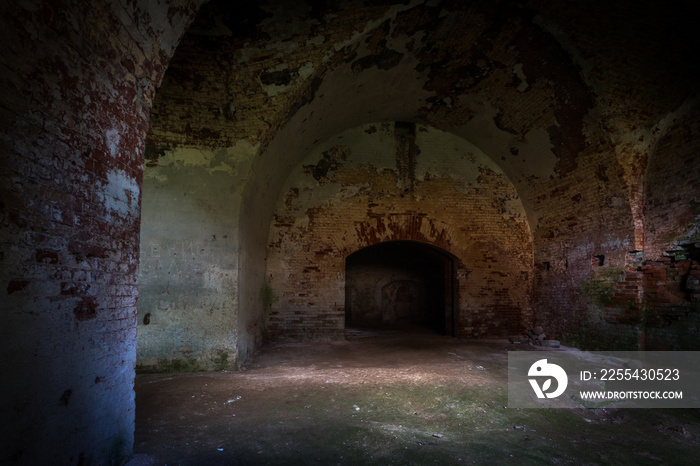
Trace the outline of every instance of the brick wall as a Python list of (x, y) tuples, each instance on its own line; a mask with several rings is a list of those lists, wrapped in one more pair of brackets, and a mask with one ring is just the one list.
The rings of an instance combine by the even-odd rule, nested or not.
[(2, 420), (0, 464), (118, 464), (132, 453), (134, 425), (133, 367), (135, 363), (138, 250), (143, 151), (150, 104), (176, 42), (195, 13), (196, 5), (171, 2), (31, 2), (3, 2), (0, 31), (2, 37), (0, 127), (0, 221), (3, 229), (0, 238), (0, 298), (3, 322), (0, 327)]
[[(258, 344), (268, 304), (277, 300), (265, 271), (270, 220), (279, 214), (278, 199), (297, 195), (284, 184), (289, 172), (321, 142), (342, 131), (372, 121), (417, 121), (446, 131), (473, 143), (498, 165), (520, 197), (532, 235), (534, 269), (511, 269), (506, 277), (474, 275), (459, 283), (460, 295), (496, 296), (495, 288), (509, 289), (515, 273), (532, 285), (531, 301), (532, 317), (552, 333), (575, 342), (583, 323), (594, 322), (612, 332), (608, 342), (618, 333), (626, 341), (637, 341), (633, 326), (604, 321), (605, 306), (587, 293), (608, 284), (609, 275), (628, 266), (627, 254), (646, 249), (645, 227), (655, 228), (656, 221), (646, 217), (646, 187), (653, 148), (670, 123), (668, 119), (698, 87), (694, 63), (681, 57), (693, 55), (696, 33), (686, 18), (695, 17), (682, 4), (671, 10), (662, 4), (633, 7), (624, 2), (597, 2), (594, 8), (533, 1), (523, 5), (453, 1), (419, 3), (344, 2), (339, 6), (321, 2), (279, 11), (270, 0), (243, 9), (212, 0), (180, 46), (154, 106), (147, 165), (157, 179), (161, 162), (171, 163), (181, 151), (192, 150), (215, 156), (242, 142), (252, 147), (248, 158), (220, 157), (236, 174), (228, 180), (241, 192), (225, 196), (234, 214), (237, 275), (235, 339), (241, 361)], [(367, 243), (430, 231), (430, 222), (445, 215), (440, 205), (428, 204), (421, 208), (402, 200), (385, 211), (374, 210), (357, 233)], [(668, 178), (661, 166), (657, 187), (665, 191), (677, 176), (685, 180), (697, 164), (690, 153)], [(405, 189), (410, 177), (399, 177), (398, 166), (411, 168), (409, 153), (391, 166), (398, 179), (383, 179), (368, 171), (378, 185), (392, 183)], [(337, 328), (342, 297), (337, 294), (320, 319), (327, 328)], [(507, 253), (484, 241), (478, 262), (500, 261)], [(464, 316), (468, 335), (486, 332), (480, 311)], [(493, 305), (485, 316), (519, 311), (507, 299)], [(429, 180), (436, 197), (450, 198), (450, 191), (437, 180)], [(329, 209), (320, 208), (309, 215), (319, 226)], [(683, 210), (673, 197), (658, 199), (659, 220), (666, 200)], [(343, 284), (330, 273), (328, 287), (342, 290)], [(324, 171), (320, 153), (309, 163)], [(184, 306), (173, 306), (183, 321), (188, 317)], [(360, 218), (360, 206), (344, 207)], [(189, 174), (185, 158), (181, 175)], [(592, 265), (601, 256), (605, 265)], [(319, 199), (332, 194), (319, 191)], [(299, 187), (298, 196), (309, 196)]]
[(465, 337), (502, 336), (520, 332), (532, 323), (529, 296), (531, 286), (532, 246), (523, 208), (513, 187), (499, 169), (474, 147), (455, 136), (420, 125), (415, 128), (415, 159), (403, 153), (402, 125), (371, 124), (345, 132), (322, 144), (291, 172), (279, 201), (270, 235), (266, 279), (272, 297), (266, 310), (268, 336), (273, 339), (340, 338), (345, 324), (345, 260), (348, 255), (366, 246), (393, 240), (418, 241), (436, 246), (455, 256), (463, 270), (458, 305), (458, 334)]
[(606, 305), (606, 321), (611, 324), (631, 326), (636, 331), (638, 348), (650, 350), (697, 350), (700, 346), (699, 259), (700, 237), (697, 232), (700, 221), (699, 204), (700, 173), (697, 169), (700, 149), (698, 141), (700, 115), (697, 102), (689, 102), (676, 112), (669, 114), (661, 126), (661, 135), (650, 149), (648, 168), (645, 175), (644, 216), (644, 249), (628, 258), (625, 272), (616, 286), (610, 302)]
[[(698, 180), (698, 107), (687, 96), (697, 94), (697, 42), (691, 7), (600, 2), (593, 8), (533, 1), (526, 6), (455, 1), (419, 3), (345, 2), (336, 10), (327, 1), (286, 9), (276, 16), (270, 1), (257, 6), (211, 1), (180, 49), (155, 107), (146, 164), (157, 179), (159, 159), (173, 161), (173, 173), (184, 176), (171, 156), (179, 149), (206, 149), (213, 160), (197, 168), (232, 175), (217, 186), (233, 186), (231, 218), (213, 221), (216, 229), (228, 221), (239, 228), (223, 273), (200, 267), (210, 291), (222, 285), (236, 287), (237, 316), (226, 344), (244, 357), (259, 344), (264, 310), (278, 312), (274, 330), (325, 335), (341, 327), (344, 254), (389, 238), (428, 241), (459, 257), (460, 333), (477, 336), (505, 332), (510, 322), (540, 320), (567, 336), (592, 313), (612, 338), (639, 342), (637, 324), (604, 316), (598, 298), (607, 299), (618, 271), (628, 272), (617, 297), (641, 299), (650, 314), (669, 324), (646, 328), (644, 345), (693, 341)], [(0, 462), (75, 463), (120, 461), (131, 452), (137, 270), (142, 163), (151, 102), (172, 53), (200, 3), (135, 0), (84, 2), (2, 2), (1, 29), (0, 179), (2, 342), (3, 441)], [(296, 173), (295, 184), (282, 187), (288, 174), (320, 142), (369, 121), (420, 121), (473, 142), (494, 162), (468, 161), (487, 170), (452, 173), (465, 159), (432, 159), (387, 135), (393, 158), (375, 166), (356, 156), (335, 164), (317, 151)], [(212, 257), (220, 251), (196, 237)], [(307, 250), (294, 250), (298, 232)], [(269, 245), (272, 259), (266, 276), (265, 259)], [(312, 310), (307, 320), (300, 309), (303, 304)], [(242, 157), (234, 148), (246, 144)]]

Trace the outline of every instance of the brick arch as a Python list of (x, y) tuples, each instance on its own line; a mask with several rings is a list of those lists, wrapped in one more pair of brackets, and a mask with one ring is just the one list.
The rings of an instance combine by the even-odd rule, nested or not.
[(372, 218), (360, 220), (354, 223), (358, 241), (357, 245), (358, 249), (388, 241), (412, 241), (430, 244), (448, 251), (451, 249), (450, 229), (445, 223), (424, 213), (405, 212), (389, 214), (386, 218)]
[[(431, 243), (409, 240), (390, 240), (376, 243), (355, 251), (345, 257), (345, 326), (395, 326), (407, 328), (422, 326), (446, 335), (459, 336), (459, 290), (465, 288), (468, 273), (457, 256)], [(403, 317), (398, 307), (401, 289), (406, 289), (423, 309), (412, 308), (413, 315)], [(358, 280), (363, 270), (369, 273)], [(424, 312), (421, 317), (414, 312)], [(363, 299), (357, 299), (360, 292)]]
[[(345, 257), (365, 247), (392, 241), (413, 241), (440, 248), (470, 266), (470, 287), (459, 285), (458, 302), (455, 306), (458, 324), (449, 333), (465, 337), (500, 336), (518, 332), (529, 321), (532, 256), (532, 240), (528, 224), (514, 186), (488, 157), (466, 142), (446, 133), (423, 126), (417, 126), (415, 147), (418, 157), (431, 157), (429, 164), (415, 158), (415, 168), (406, 163), (394, 123), (354, 127), (319, 145), (290, 174), (282, 190), (270, 228), (267, 249), (266, 288), (272, 298), (266, 304), (266, 334), (270, 339), (342, 338), (345, 312)], [(466, 277), (466, 269), (458, 266), (458, 271)]]

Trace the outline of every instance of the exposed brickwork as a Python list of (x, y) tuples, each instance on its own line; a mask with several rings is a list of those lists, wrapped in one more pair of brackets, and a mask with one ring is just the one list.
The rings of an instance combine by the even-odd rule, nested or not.
[[(520, 271), (532, 283), (532, 317), (563, 338), (573, 337), (581, 320), (601, 319), (602, 309), (584, 295), (586, 283), (597, 280), (598, 267), (591, 264), (592, 258), (604, 256), (606, 267), (627, 267), (627, 253), (645, 249), (647, 173), (666, 173), (654, 169), (656, 144), (671, 124), (666, 116), (679, 110), (696, 84), (690, 62), (675, 66), (677, 57), (694, 49), (686, 12), (665, 13), (661, 5), (642, 5), (630, 14), (624, 5), (599, 2), (577, 8), (534, 1), (519, 5), (508, 2), (479, 3), (448, 1), (424, 5), (347, 3), (329, 13), (326, 4), (286, 11), (284, 17), (277, 16), (271, 2), (260, 2), (243, 29), (238, 30), (234, 13), (212, 1), (200, 25), (184, 40), (156, 103), (149, 147), (152, 161), (180, 146), (212, 150), (242, 139), (258, 145), (241, 198), (239, 248), (242, 252), (240, 287), (241, 310), (248, 314), (246, 325), (258, 329), (263, 309), (257, 291), (270, 285), (255, 265), (267, 256), (267, 218), (273, 218), (272, 228), (293, 225), (293, 218), (275, 211), (278, 196), (285, 197), (288, 207), (306, 196), (300, 186), (278, 193), (289, 171), (317, 144), (341, 130), (366, 121), (424, 121), (471, 141), (502, 167), (525, 206), (533, 239), (534, 268)], [(399, 218), (358, 208), (358, 236), (367, 244), (383, 240), (388, 233), (408, 238), (442, 213), (417, 204)], [(313, 164), (314, 178), (321, 182), (338, 161), (323, 158)], [(409, 144), (397, 167), (411, 167)], [(501, 303), (499, 312), (517, 313), (516, 307)], [(215, 34), (210, 34), (213, 18), (223, 18)], [(696, 166), (695, 151), (690, 150), (686, 166)], [(342, 282), (332, 281), (329, 287), (342, 290)], [(430, 238), (436, 245), (452, 237)], [(665, 175), (659, 175), (665, 189), (670, 186)], [(669, 229), (678, 226), (677, 218), (669, 220)], [(680, 35), (667, 34), (676, 24)], [(498, 286), (497, 275), (486, 288)], [(405, 178), (398, 183), (413, 190)], [(611, 35), (601, 35), (600, 23)], [(468, 324), (469, 332), (481, 324)]]
[[(331, 148), (311, 154), (287, 179), (287, 194), (280, 201), (271, 233), (267, 275), (269, 286), (279, 295), (269, 311), (267, 331), (270, 338), (341, 338), (345, 322), (345, 257), (359, 249), (386, 241), (407, 240), (432, 244), (454, 255), (466, 272), (459, 281), (458, 326), (456, 334), (465, 337), (502, 336), (519, 332), (531, 324), (530, 300), (532, 248), (522, 209), (516, 194), (502, 173), (496, 172), (481, 154), (471, 154), (452, 136), (421, 126), (417, 128), (415, 164), (404, 164), (406, 145), (393, 139), (408, 134), (401, 125), (395, 133), (391, 125), (369, 125), (344, 133), (326, 144)], [(319, 176), (319, 166), (327, 167), (330, 153), (339, 154), (332, 165)], [(463, 160), (459, 163), (443, 154), (458, 152)]]
[[(700, 115), (698, 107), (698, 39), (693, 2), (572, 2), (529, 1), (329, 2), (208, 2), (188, 34), (179, 41), (201, 2), (183, 0), (41, 1), (2, 2), (0, 77), (0, 223), (3, 373), (4, 442), (0, 462), (85, 464), (119, 462), (131, 451), (139, 257), (143, 258), (142, 285), (147, 294), (141, 302), (145, 359), (193, 360), (192, 369), (235, 366), (260, 345), (265, 325), (271, 337), (338, 337), (343, 324), (344, 257), (365, 246), (393, 239), (420, 241), (440, 247), (457, 257), (458, 333), (464, 337), (506, 334), (537, 322), (563, 340), (649, 348), (697, 348), (697, 270)], [(161, 193), (148, 200), (148, 212), (168, 212), (167, 223), (154, 214), (139, 252), (142, 183)], [(361, 148), (340, 140), (318, 153), (319, 144), (358, 126), (375, 138)], [(467, 141), (485, 155), (479, 160), (443, 150), (445, 139)], [(412, 124), (449, 135), (431, 147)], [(404, 122), (400, 137), (368, 122)], [(170, 286), (179, 290), (161, 303), (157, 294)], [(158, 93), (154, 95), (177, 45), (178, 51)]]
[(669, 251), (679, 251), (690, 245), (700, 243), (700, 172), (697, 168), (700, 151), (700, 103), (696, 100), (688, 103), (676, 112), (667, 115), (661, 125), (662, 136), (654, 146), (646, 176), (644, 215), (646, 228), (645, 233), (645, 257), (652, 260), (662, 256)]
[(650, 350), (697, 349), (700, 341), (700, 304), (698, 300), (698, 226), (700, 219), (698, 189), (700, 185), (700, 174), (697, 169), (699, 151), (698, 138), (700, 131), (697, 102), (690, 102), (677, 111), (668, 115), (659, 125), (659, 134), (649, 148), (649, 166), (644, 175), (644, 249), (626, 261), (628, 271), (616, 287), (613, 299), (606, 309), (606, 320), (610, 323), (633, 326), (638, 336), (638, 347)]
[(571, 338), (577, 333), (582, 320), (586, 320), (589, 313), (589, 301), (585, 298), (584, 285), (598, 269), (596, 256), (604, 257), (605, 266), (624, 267), (628, 250), (634, 249), (633, 222), (621, 170), (611, 153), (613, 148), (608, 147), (608, 154), (602, 151), (579, 154), (579, 167), (575, 173), (552, 181), (548, 187), (537, 188), (537, 199), (541, 206), (547, 206), (539, 220), (535, 235), (535, 290), (534, 297), (538, 323), (563, 340)]
[(700, 346), (700, 265), (697, 260), (688, 257), (679, 254), (679, 259), (663, 257), (653, 261), (645, 261), (633, 269), (628, 270), (616, 285), (605, 313), (605, 322), (633, 327), (637, 334), (639, 350), (697, 350)]
[(117, 464), (132, 453), (134, 419), (133, 368), (135, 361), (138, 251), (143, 151), (151, 101), (176, 42), (198, 7), (187, 3), (97, 2), (56, 1), (52, 2), (4, 2), (0, 17), (2, 102), (0, 106), (0, 221), (3, 230), (0, 239), (2, 323), (2, 435), (0, 463), (35, 464)]

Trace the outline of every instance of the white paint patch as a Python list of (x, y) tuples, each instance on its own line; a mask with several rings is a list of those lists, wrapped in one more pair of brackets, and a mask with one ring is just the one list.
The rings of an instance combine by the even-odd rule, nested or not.
[(111, 129), (106, 132), (107, 147), (108, 146), (111, 156), (114, 157), (118, 154), (120, 147), (119, 148), (120, 139), (120, 135), (118, 129)]
[(103, 186), (98, 182), (98, 196), (109, 213), (115, 213), (125, 218), (138, 215), (139, 187), (135, 179), (131, 177), (123, 170), (113, 170), (107, 173), (107, 183)]

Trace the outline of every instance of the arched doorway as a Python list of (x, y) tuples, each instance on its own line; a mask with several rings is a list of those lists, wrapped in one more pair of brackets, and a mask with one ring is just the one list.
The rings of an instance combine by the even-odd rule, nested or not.
[(443, 334), (457, 336), (457, 311), (456, 258), (440, 248), (414, 241), (390, 241), (366, 247), (351, 254), (346, 258), (345, 271), (345, 319), (346, 327), (364, 328), (427, 329)]

